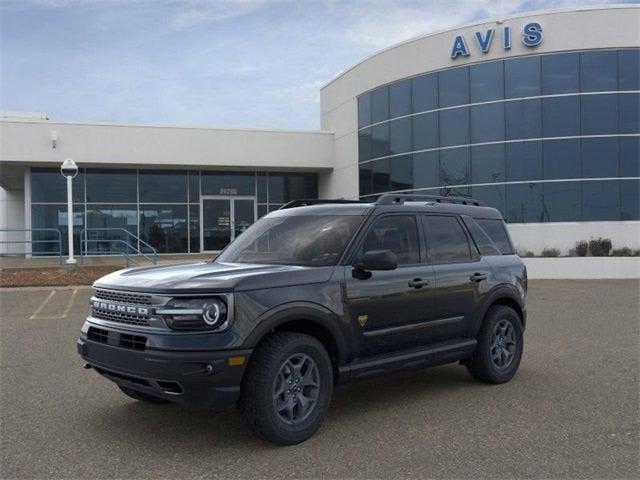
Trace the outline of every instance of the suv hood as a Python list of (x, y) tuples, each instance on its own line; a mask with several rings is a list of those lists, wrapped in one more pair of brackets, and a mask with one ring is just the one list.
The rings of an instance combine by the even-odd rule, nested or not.
[(333, 267), (311, 267), (280, 265), (266, 265), (210, 262), (197, 262), (199, 263), (176, 264), (164, 266), (143, 267), (121, 270), (107, 275), (94, 282), (95, 287), (153, 293), (194, 293), (239, 291), (282, 287), (305, 284), (325, 282), (329, 280), (333, 271)]

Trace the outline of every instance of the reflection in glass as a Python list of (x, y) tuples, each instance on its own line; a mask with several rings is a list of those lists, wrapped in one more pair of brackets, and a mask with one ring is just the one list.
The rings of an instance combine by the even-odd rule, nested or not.
[(620, 91), (631, 90), (640, 90), (640, 49), (627, 49), (618, 51), (618, 87)]
[(438, 112), (417, 115), (412, 118), (413, 140), (413, 150), (419, 150), (435, 148), (439, 147)]
[(142, 239), (153, 246), (160, 253), (186, 253), (188, 250), (188, 235), (189, 221), (187, 217), (187, 205), (141, 205), (140, 222), (140, 235)]
[(537, 96), (541, 94), (540, 75), (540, 56), (532, 56), (534, 57), (511, 59), (504, 62), (505, 76), (505, 98), (516, 98), (533, 96)]
[(87, 209), (87, 229), (96, 229), (87, 232), (87, 250), (92, 253), (102, 254), (119, 253), (125, 251), (133, 252), (138, 246), (135, 240), (125, 232), (138, 236), (138, 214), (136, 205), (96, 205), (88, 204)]
[(618, 100), (617, 95), (587, 95), (581, 97), (581, 130), (583, 135), (606, 134), (617, 133), (618, 129)]
[(200, 198), (200, 175), (199, 171), (189, 171), (189, 202), (199, 202)]
[[(59, 169), (31, 168), (31, 193), (32, 202), (63, 203), (67, 203), (67, 189), (66, 178), (62, 176)], [(73, 202), (84, 203), (84, 176), (83, 169), (79, 169), (79, 174), (72, 180), (72, 186)]]
[(389, 136), (389, 123), (385, 123), (371, 127), (371, 142), (372, 158), (378, 158), (376, 157), (386, 156), (390, 154)]
[[(56, 204), (42, 205), (33, 204), (31, 208), (31, 220), (33, 229), (44, 228), (55, 228), (59, 230), (62, 237), (60, 246), (58, 242), (59, 236), (54, 232), (32, 232), (31, 237), (35, 242), (32, 245), (32, 253), (35, 255), (45, 255), (58, 254), (61, 245), (63, 255), (68, 255), (68, 217), (66, 204)], [(80, 252), (80, 232), (84, 226), (84, 209), (82, 205), (74, 205), (73, 219), (74, 231), (74, 250), (79, 256)]]
[(411, 151), (412, 147), (411, 135), (412, 133), (412, 119), (408, 117), (390, 121), (390, 154), (396, 154)]
[(542, 184), (532, 183), (524, 184), (508, 184), (505, 186), (506, 194), (506, 220), (510, 223), (531, 223), (544, 221), (542, 197), (543, 195), (542, 188)]
[(581, 218), (581, 182), (548, 182), (543, 184), (544, 198), (544, 221), (552, 222), (575, 221)]
[(615, 159), (619, 157), (618, 148), (618, 137), (610, 137), (608, 138), (583, 138), (581, 147), (582, 163), (582, 178), (607, 177), (619, 177), (619, 164)]
[(524, 100), (507, 102), (504, 104), (505, 112), (505, 138), (508, 140), (517, 139), (538, 138), (542, 137), (542, 103), (541, 99), (533, 99), (529, 100)]
[(139, 170), (139, 188), (140, 202), (155, 202), (186, 203), (188, 195), (187, 176), (187, 171), (151, 171)]
[(440, 185), (465, 185), (470, 183), (470, 169), (469, 148), (455, 148), (457, 149), (442, 150), (440, 153)]
[(443, 107), (467, 104), (469, 103), (469, 71), (468, 67), (461, 67), (443, 71), (439, 73), (439, 106)]
[(295, 173), (286, 174), (268, 173), (268, 180), (269, 203), (283, 204), (292, 200), (301, 199), (314, 199), (318, 197), (317, 184), (317, 174)]
[(471, 103), (495, 100), (504, 98), (504, 73), (502, 61), (496, 61), (477, 64), (470, 67), (470, 99)]
[(623, 180), (619, 181), (620, 197), (620, 220), (640, 220), (640, 180), (634, 180)]
[(366, 93), (358, 97), (358, 127), (363, 127), (371, 124), (371, 101), (370, 94)]
[(411, 112), (411, 84), (410, 80), (402, 80), (404, 81), (396, 82), (389, 87), (390, 105), (390, 118), (393, 118), (410, 114)]
[(624, 137), (619, 138), (620, 152), (620, 176), (625, 177), (640, 177), (640, 137)]
[(413, 186), (413, 157), (409, 154), (404, 156), (394, 157), (390, 162), (391, 166), (390, 183), (390, 188), (392, 191), (403, 190), (410, 190)]
[(434, 74), (421, 75), (412, 79), (412, 109), (413, 113), (422, 112), (438, 108), (438, 75), (434, 73)]
[(542, 150), (542, 142), (525, 142), (509, 143), (505, 145), (506, 167), (506, 181), (536, 180), (543, 179)]
[(618, 89), (618, 56), (616, 51), (593, 51), (580, 53), (580, 61), (581, 91), (585, 92), (602, 91), (614, 91)]
[(430, 152), (418, 153), (413, 155), (413, 175), (414, 189), (422, 188), (435, 187), (440, 185), (439, 178), (439, 152), (437, 151)]
[(439, 112), (440, 140), (440, 147), (446, 146), (463, 145), (469, 144), (469, 108), (466, 107), (449, 110), (444, 110)]
[(388, 87), (382, 87), (375, 90), (371, 93), (371, 123), (375, 123), (389, 119), (389, 91)]
[(118, 203), (137, 202), (137, 172), (133, 170), (93, 169), (87, 169), (86, 172), (87, 203)]
[(620, 217), (620, 194), (618, 181), (584, 181), (582, 187), (582, 210), (583, 212), (582, 221), (595, 221), (618, 220)]
[(635, 134), (640, 133), (640, 94), (618, 94), (619, 104), (619, 112), (620, 118), (619, 133), (627, 134), (628, 133)]
[(543, 137), (572, 136), (576, 136), (580, 135), (580, 97), (576, 96), (570, 96), (566, 97), (552, 97), (543, 99)]
[(189, 204), (189, 237), (190, 253), (195, 253), (200, 252), (200, 208), (199, 204)]
[(548, 140), (543, 142), (543, 166), (545, 179), (556, 179), (579, 178), (581, 170), (580, 165), (580, 139), (569, 139), (567, 140)]
[(495, 145), (477, 146), (471, 148), (471, 165), (472, 179), (471, 183), (475, 184), (482, 183), (496, 183), (505, 181), (505, 148), (504, 144), (499, 144)]
[(579, 53), (562, 53), (564, 54), (545, 55), (541, 57), (542, 85), (542, 95), (578, 92), (579, 88)]
[(505, 136), (504, 103), (495, 103), (489, 104), (472, 106), (470, 111), (471, 119), (471, 143), (479, 143), (493, 141), (499, 141), (504, 140)]
[(385, 192), (390, 190), (390, 159), (383, 159), (372, 162), (372, 166), (373, 184), (373, 193)]
[(203, 195), (254, 195), (255, 191), (255, 176), (254, 172), (248, 173), (216, 172), (206, 171), (201, 174), (202, 190)]
[(504, 216), (505, 206), (505, 185), (486, 185), (482, 186), (473, 186), (471, 194), (473, 198), (481, 201), (486, 205), (498, 209)]
[(363, 162), (372, 158), (372, 149), (371, 128), (366, 128), (358, 132), (358, 154), (359, 162)]

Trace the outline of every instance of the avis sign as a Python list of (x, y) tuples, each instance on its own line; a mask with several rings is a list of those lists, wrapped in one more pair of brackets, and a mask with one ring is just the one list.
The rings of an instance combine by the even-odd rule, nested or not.
[[(532, 22), (524, 25), (521, 35), (521, 42), (527, 47), (535, 47), (541, 44), (543, 39), (543, 30), (541, 24), (536, 22)], [(482, 53), (488, 53), (494, 41), (496, 30), (491, 28), (484, 32), (475, 32), (474, 37), (478, 47)], [(470, 55), (470, 50), (464, 36), (459, 35), (455, 37), (451, 53), (451, 58), (455, 59), (461, 56), (465, 57)], [(502, 30), (502, 49), (509, 50), (512, 44), (512, 28), (506, 25)]]

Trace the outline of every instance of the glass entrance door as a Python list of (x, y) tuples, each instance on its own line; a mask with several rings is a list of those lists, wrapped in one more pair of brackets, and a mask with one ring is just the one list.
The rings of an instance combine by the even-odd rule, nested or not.
[(223, 249), (255, 221), (255, 199), (251, 197), (233, 197), (203, 196), (201, 200), (201, 251), (219, 251)]

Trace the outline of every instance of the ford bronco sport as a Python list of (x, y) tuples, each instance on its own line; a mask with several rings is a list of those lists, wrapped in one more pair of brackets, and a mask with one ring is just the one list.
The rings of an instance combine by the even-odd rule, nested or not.
[(113, 382), (127, 395), (138, 400), (157, 403), (169, 401), (215, 410), (236, 404), (251, 432), (257, 437), (281, 444), (296, 444), (314, 435), (327, 413), (334, 386), (387, 372), (460, 362), (476, 380), (493, 383), (509, 382), (521, 362), (526, 315), (527, 270), (513, 248), (500, 213), (471, 199), (387, 194), (370, 203), (342, 201), (294, 201), (262, 218), (228, 246), (214, 261), (122, 270), (96, 280), (89, 313), (76, 346), (86, 365)]

